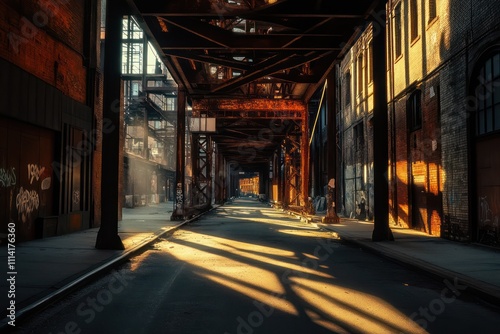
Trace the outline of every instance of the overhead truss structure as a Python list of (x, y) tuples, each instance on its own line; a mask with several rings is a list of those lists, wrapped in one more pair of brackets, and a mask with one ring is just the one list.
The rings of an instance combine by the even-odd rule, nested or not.
[[(215, 119), (215, 128), (206, 138), (223, 158), (217, 158), (216, 166), (238, 166), (238, 170), (247, 171), (267, 170), (277, 151), (283, 150), (286, 171), (282, 176), (288, 183), (280, 190), (287, 205), (302, 206), (307, 199), (309, 174), (308, 129), (307, 105), (333, 68), (349, 49), (380, 1), (370, 0), (337, 1), (329, 0), (186, 0), (127, 0), (131, 11), (145, 32), (150, 37), (180, 89), (186, 93), (187, 104), (192, 107), (190, 117)], [(204, 137), (195, 136), (192, 153), (199, 155), (193, 169), (199, 203), (209, 199), (199, 195), (205, 191), (206, 164), (199, 158), (205, 154)], [(217, 191), (218, 201), (223, 192)]]

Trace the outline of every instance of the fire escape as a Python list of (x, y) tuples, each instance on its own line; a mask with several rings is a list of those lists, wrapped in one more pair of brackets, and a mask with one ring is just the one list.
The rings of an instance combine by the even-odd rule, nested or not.
[(176, 107), (177, 85), (165, 67), (158, 59), (157, 55), (146, 36), (133, 17), (127, 16), (123, 21), (122, 60), (122, 75), (123, 85), (125, 138), (124, 143), (125, 181), (126, 205), (130, 207), (172, 199), (173, 195), (173, 178), (175, 167), (175, 131), (177, 116)]

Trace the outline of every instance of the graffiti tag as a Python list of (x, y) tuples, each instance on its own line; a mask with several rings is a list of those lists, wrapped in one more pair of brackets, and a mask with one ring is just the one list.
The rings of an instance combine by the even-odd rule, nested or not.
[(22, 222), (26, 222), (33, 212), (38, 209), (39, 205), (39, 197), (37, 192), (33, 190), (29, 191), (24, 189), (21, 187), (18, 194), (16, 198), (16, 207), (18, 211), (18, 215)]
[(41, 190), (46, 190), (50, 189), (51, 183), (51, 177), (46, 177), (46, 178), (42, 180), (41, 185)]
[(73, 193), (73, 203), (75, 204), (79, 204), (80, 202), (80, 191), (76, 190)]
[(176, 197), (176, 208), (181, 208), (183, 203), (183, 197), (182, 188), (182, 184), (180, 183), (177, 184)]
[(35, 178), (37, 182), (45, 169), (45, 167), (40, 167), (34, 164), (28, 164), (27, 169), (28, 167), (28, 179), (30, 180), (30, 184), (32, 184), (34, 179), (35, 181)]
[(2, 168), (0, 168), (0, 186), (3, 187), (7, 187), (14, 186), (16, 185), (16, 181), (15, 168), (6, 169)]

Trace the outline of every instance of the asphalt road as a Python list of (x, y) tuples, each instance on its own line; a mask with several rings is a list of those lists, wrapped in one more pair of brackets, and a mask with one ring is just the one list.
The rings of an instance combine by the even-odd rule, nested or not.
[(498, 333), (500, 329), (500, 311), (465, 294), (462, 287), (454, 282), (441, 282), (427, 276), (410, 270), (339, 240), (334, 233), (321, 230), (252, 200), (239, 200), (206, 215), (147, 248), (128, 262), (100, 279), (47, 309), (16, 329), (21, 333), (184, 333), (188, 334), (209, 333), (231, 334), (276, 333)]

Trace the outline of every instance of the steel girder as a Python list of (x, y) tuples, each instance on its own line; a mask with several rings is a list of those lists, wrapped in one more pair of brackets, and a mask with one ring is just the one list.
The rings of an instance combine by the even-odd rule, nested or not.
[(200, 209), (204, 209), (210, 206), (212, 201), (212, 141), (209, 135), (201, 133), (192, 133), (192, 164), (193, 169), (192, 192), (192, 204), (194, 208)]

